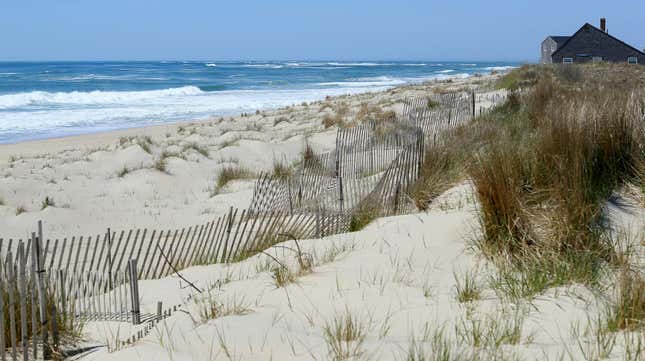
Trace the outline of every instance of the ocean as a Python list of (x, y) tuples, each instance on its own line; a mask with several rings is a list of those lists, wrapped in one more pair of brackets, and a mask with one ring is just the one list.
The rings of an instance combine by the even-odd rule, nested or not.
[(382, 90), (394, 86), (434, 79), (467, 77), (477, 73), (483, 74), (515, 67), (518, 63), (498, 62), (451, 62), (399, 61), (395, 62), (291, 61), (249, 62), (215, 61), (158, 61), (154, 62), (0, 62), (0, 144), (160, 124), (276, 108), (297, 103), (319, 100), (327, 96)]

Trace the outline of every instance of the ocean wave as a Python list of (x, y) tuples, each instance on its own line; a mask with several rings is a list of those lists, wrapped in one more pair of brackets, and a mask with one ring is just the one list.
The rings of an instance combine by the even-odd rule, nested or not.
[(283, 65), (277, 64), (244, 64), (239, 66), (242, 66), (240, 67), (258, 68), (275, 69), (279, 69), (284, 67)]
[(4, 95), (0, 95), (0, 109), (13, 109), (31, 106), (79, 105), (128, 104), (135, 103), (147, 100), (167, 97), (193, 95), (198, 95), (204, 92), (197, 87), (193, 86), (185, 86), (178, 88), (172, 88), (159, 90), (139, 91), (99, 91), (81, 92), (77, 91), (69, 92), (54, 92), (36, 91)]
[(320, 86), (331, 87), (346, 87), (350, 88), (361, 87), (383, 87), (399, 85), (405, 84), (407, 81), (403, 79), (389, 77), (387, 76), (381, 76), (377, 77), (369, 77), (349, 79), (345, 81), (327, 82), (323, 82), (316, 84)]
[(214, 63), (206, 63), (205, 66), (208, 67), (215, 67), (218, 65)]
[(363, 66), (370, 66), (368, 67), (377, 66), (388, 66), (395, 65), (397, 64), (389, 63), (385, 63), (365, 62), (346, 62), (348, 63), (342, 62), (328, 62), (327, 65), (338, 66), (350, 66), (354, 67)]
[(517, 67), (515, 66), (494, 66), (492, 67), (488, 67), (484, 68), (485, 70), (492, 71), (503, 71), (513, 69)]
[(442, 73), (442, 74), (454, 72), (456, 70), (451, 69), (447, 69), (445, 70), (437, 71), (437, 73)]

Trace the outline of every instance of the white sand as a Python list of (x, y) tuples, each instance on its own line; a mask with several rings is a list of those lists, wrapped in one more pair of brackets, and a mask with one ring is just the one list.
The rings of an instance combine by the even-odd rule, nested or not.
[[(314, 255), (315, 265), (311, 273), (297, 277), (297, 282), (278, 289), (266, 265), (270, 262), (267, 256), (259, 255), (237, 264), (194, 267), (181, 272), (203, 289), (220, 282), (224, 285), (209, 290), (214, 299), (226, 304), (241, 303), (249, 310), (242, 314), (201, 321), (197, 302), (187, 301), (183, 309), (161, 323), (143, 340), (110, 354), (104, 346), (86, 357), (91, 360), (333, 360), (334, 356), (325, 338), (325, 326), (348, 312), (357, 318), (365, 334), (364, 342), (345, 345), (361, 354), (356, 360), (404, 360), (412, 338), (429, 352), (432, 348), (431, 339), (442, 330), (454, 352), (473, 352), (474, 348), (455, 331), (472, 329), (471, 320), (513, 320), (515, 309), (525, 313), (519, 343), (488, 350), (497, 354), (514, 355), (521, 360), (557, 359), (561, 354), (579, 361), (587, 358), (596, 346), (592, 335), (581, 336), (588, 324), (597, 318), (600, 302), (594, 294), (582, 286), (575, 285), (549, 290), (529, 304), (517, 305), (499, 299), (493, 291), (486, 287), (490, 266), (469, 251), (470, 240), (478, 235), (475, 203), (470, 185), (465, 183), (452, 189), (437, 199), (427, 213), (379, 219), (362, 231), (314, 240), (303, 240), (298, 244), (308, 253)], [(176, 276), (160, 280), (141, 282), (144, 308), (151, 313), (159, 299), (168, 304), (181, 303), (196, 292), (189, 290)], [(91, 323), (87, 329), (93, 341), (114, 346), (117, 332), (124, 338), (135, 331), (127, 324)], [(480, 300), (461, 304), (456, 298), (456, 280), (470, 272), (483, 289)], [(294, 253), (275, 247), (269, 252), (295, 270), (297, 266)], [(623, 337), (618, 336), (612, 354), (621, 360), (623, 352)], [(278, 246), (294, 247), (293, 241)], [(628, 337), (641, 337), (633, 333)]]
[[(324, 129), (321, 119), (343, 105), (352, 113), (356, 113), (362, 103), (379, 106), (384, 110), (402, 108), (402, 100), (417, 96), (425, 96), (434, 88), (469, 88), (485, 82), (491, 77), (464, 79), (457, 79), (450, 83), (433, 83), (395, 88), (382, 92), (336, 97), (306, 106), (300, 105), (243, 117), (239, 116), (168, 125), (13, 144), (0, 145), (0, 238), (26, 238), (33, 231), (38, 220), (43, 220), (46, 238), (57, 238), (104, 233), (108, 227), (114, 230), (149, 227), (169, 229), (199, 224), (223, 214), (231, 206), (243, 208), (249, 206), (254, 179), (234, 182), (216, 197), (211, 197), (218, 170), (234, 161), (255, 172), (270, 170), (275, 160), (290, 162), (299, 158), (306, 140), (317, 150), (328, 150), (334, 148), (335, 128)], [(153, 168), (163, 151), (176, 154), (167, 159), (167, 175)], [(138, 143), (146, 135), (153, 141), (148, 154)], [(195, 144), (209, 152), (209, 158), (185, 146)], [(46, 197), (52, 198), (55, 206), (40, 210)], [(123, 177), (117, 176), (125, 166), (132, 171)], [(24, 213), (16, 215), (18, 208), (24, 208)], [(484, 101), (477, 106), (488, 106)], [(135, 138), (121, 143), (126, 138)]]
[[(316, 261), (311, 273), (297, 276), (297, 282), (277, 289), (270, 270), (274, 265), (262, 254), (236, 264), (193, 267), (181, 272), (223, 304), (242, 303), (248, 310), (244, 313), (201, 322), (198, 302), (187, 299), (198, 296), (177, 277), (141, 282), (142, 312), (154, 313), (157, 301), (183, 307), (136, 344), (110, 354), (106, 345), (114, 346), (138, 330), (127, 323), (95, 322), (86, 325), (88, 343), (104, 345), (84, 358), (91, 360), (334, 360), (325, 336), (325, 326), (347, 312), (356, 317), (365, 333), (365, 342), (343, 345), (360, 351), (360, 360), (404, 360), (412, 338), (429, 352), (441, 329), (453, 352), (473, 352), (474, 348), (459, 333), (480, 322), (512, 320), (517, 309), (524, 316), (519, 343), (487, 351), (515, 355), (521, 360), (570, 358), (583, 361), (595, 352), (594, 335), (578, 336), (602, 309), (599, 297), (578, 284), (549, 290), (527, 305), (517, 305), (501, 300), (487, 285), (492, 266), (469, 251), (470, 241), (479, 236), (474, 198), (469, 183), (461, 184), (436, 199), (427, 213), (379, 219), (361, 231), (298, 243)], [(399, 111), (402, 99), (427, 94), (432, 84), (391, 89), (385, 92), (342, 97), (306, 106), (300, 105), (256, 115), (179, 124), (0, 146), (0, 237), (25, 237), (39, 219), (44, 220), (47, 237), (60, 237), (103, 232), (108, 226), (114, 229), (136, 227), (175, 228), (200, 223), (224, 213), (229, 206), (247, 207), (252, 193), (253, 179), (235, 181), (217, 196), (210, 195), (219, 168), (234, 161), (256, 172), (270, 169), (275, 159), (295, 160), (307, 140), (320, 151), (333, 148), (335, 129), (324, 130), (320, 119), (343, 101), (353, 112), (364, 102)], [(607, 212), (618, 227), (640, 230), (645, 228), (643, 212), (632, 213), (608, 203)], [(471, 274), (483, 289), (480, 300), (460, 304), (456, 298), (456, 279), (463, 281), (464, 274)], [(279, 247), (295, 245), (288, 241), (268, 251), (294, 270), (298, 269), (294, 253)], [(180, 157), (167, 158), (167, 175), (152, 167), (163, 151), (177, 153)], [(136, 139), (120, 143), (120, 137), (152, 137), (151, 155), (138, 145)], [(619, 334), (611, 357), (622, 360), (624, 338)], [(184, 146), (194, 143), (209, 150), (209, 158)], [(464, 87), (482, 79), (471, 79), (438, 86)], [(39, 210), (45, 196), (53, 197), (56, 206)], [(116, 176), (124, 166), (134, 170), (122, 177)], [(26, 213), (15, 215), (18, 206), (26, 207)], [(288, 120), (273, 124), (281, 116)]]

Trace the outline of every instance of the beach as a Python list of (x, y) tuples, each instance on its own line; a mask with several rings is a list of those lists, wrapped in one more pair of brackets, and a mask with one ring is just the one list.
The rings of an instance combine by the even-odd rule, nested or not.
[[(401, 111), (405, 100), (425, 96), (431, 91), (468, 90), (495, 93), (490, 84), (499, 74), (461, 79), (440, 80), (391, 88), (387, 90), (351, 95), (330, 97), (321, 101), (294, 104), (284, 108), (170, 124), (10, 144), (0, 144), (0, 231), (0, 238), (26, 239), (39, 219), (43, 221), (47, 238), (57, 238), (104, 233), (106, 229), (121, 230), (136, 228), (177, 228), (202, 223), (223, 214), (231, 207), (247, 208), (250, 202), (256, 177), (263, 171), (270, 171), (276, 162), (291, 164), (299, 159), (306, 144), (318, 151), (328, 151), (335, 146), (336, 127), (325, 128), (323, 121), (326, 116), (334, 116), (339, 112), (350, 122), (364, 105), (374, 112)], [(241, 166), (252, 171), (248, 177), (233, 181), (217, 194), (213, 194), (219, 170), (230, 165)], [(165, 164), (163, 171), (154, 167), (161, 159)], [(51, 199), (52, 205), (44, 207), (45, 198)], [(479, 107), (491, 106), (483, 100)]]
[[(602, 254), (595, 252), (593, 261), (585, 264), (586, 249), (576, 250), (572, 259), (555, 253), (548, 242), (560, 234), (538, 234), (545, 243), (522, 249), (553, 252), (529, 260), (494, 255), (486, 248), (495, 227), (487, 227), (486, 195), (501, 199), (520, 166), (510, 167), (510, 162), (544, 161), (521, 146), (551, 145), (552, 132), (540, 133), (523, 121), (535, 98), (522, 98), (499, 84), (527, 81), (534, 74), (529, 66), (510, 74), (495, 74), (429, 81), (356, 94), (332, 96), (312, 102), (299, 102), (286, 107), (154, 126), (0, 145), (0, 238), (26, 240), (42, 220), (44, 239), (61, 239), (44, 247), (52, 265), (66, 268), (48, 275), (70, 280), (74, 312), (80, 315), (72, 328), (82, 328), (82, 334), (67, 341), (67, 349), (85, 349), (84, 360), (427, 360), (530, 360), (557, 359), (588, 360), (604, 355), (638, 361), (644, 341), (638, 325), (606, 326), (627, 296), (638, 298), (639, 286), (625, 285), (625, 276), (641, 274), (645, 257), (645, 213), (638, 184), (631, 180), (611, 191), (611, 199), (597, 202), (615, 256), (596, 273)], [(292, 188), (263, 188), (265, 172), (287, 185), (293, 168), (304, 181), (334, 178), (334, 182), (316, 183), (333, 192), (328, 210), (333, 213), (354, 184), (368, 185), (369, 192), (380, 187), (368, 182), (395, 172), (416, 180), (403, 196), (391, 186), (388, 203), (362, 223), (364, 200), (353, 203), (348, 221), (338, 233), (331, 218), (302, 202), (296, 212), (286, 212), (278, 201), (292, 198)], [(338, 157), (339, 144), (362, 156), (366, 151), (343, 138), (354, 129), (367, 130), (385, 146), (368, 148), (399, 154), (383, 168), (351, 168), (352, 158), (343, 158), (350, 171), (337, 170), (331, 178), (324, 171), (324, 153)], [(233, 209), (251, 211), (259, 188), (269, 193), (269, 212), (254, 208), (254, 215), (230, 219)], [(140, 267), (136, 287), (126, 281), (128, 269), (120, 268), (127, 249)], [(539, 232), (560, 223), (537, 213), (548, 206), (538, 205), (531, 218)], [(425, 137), (423, 164), (413, 154), (422, 150), (405, 141), (406, 133)], [(507, 163), (493, 163), (485, 177), (476, 171), (490, 155), (505, 154)], [(518, 142), (514, 134), (533, 131), (528, 137), (544, 137), (542, 142)], [(638, 103), (625, 102), (634, 109), (628, 123), (638, 130)], [(310, 227), (303, 238), (291, 234), (299, 220)], [(490, 182), (498, 179), (504, 186), (488, 194)], [(111, 249), (117, 249), (117, 269), (112, 271)], [(569, 148), (568, 144), (555, 147), (560, 158)], [(490, 149), (501, 143), (508, 147), (502, 154)], [(570, 176), (569, 168), (562, 167), (561, 177)], [(554, 215), (564, 209), (548, 205)], [(108, 228), (113, 236), (105, 248)], [(136, 314), (145, 320), (139, 324), (133, 321)], [(270, 198), (272, 189), (278, 189), (278, 197)], [(324, 204), (324, 191), (316, 199)], [(414, 123), (414, 116), (428, 120)]]

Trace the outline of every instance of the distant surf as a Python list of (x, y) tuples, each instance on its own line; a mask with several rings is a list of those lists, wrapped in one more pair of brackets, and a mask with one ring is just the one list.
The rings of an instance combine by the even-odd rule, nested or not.
[(271, 109), (305, 101), (314, 101), (329, 96), (383, 90), (390, 87), (433, 79), (462, 78), (476, 74), (509, 69), (519, 64), (500, 62), (474, 63), (421, 62), (331, 61), (237, 62), (216, 61), (204, 62), (166, 61), (162, 62), (0, 62), (0, 143), (4, 143), (158, 124), (216, 116), (221, 116), (259, 109)]

